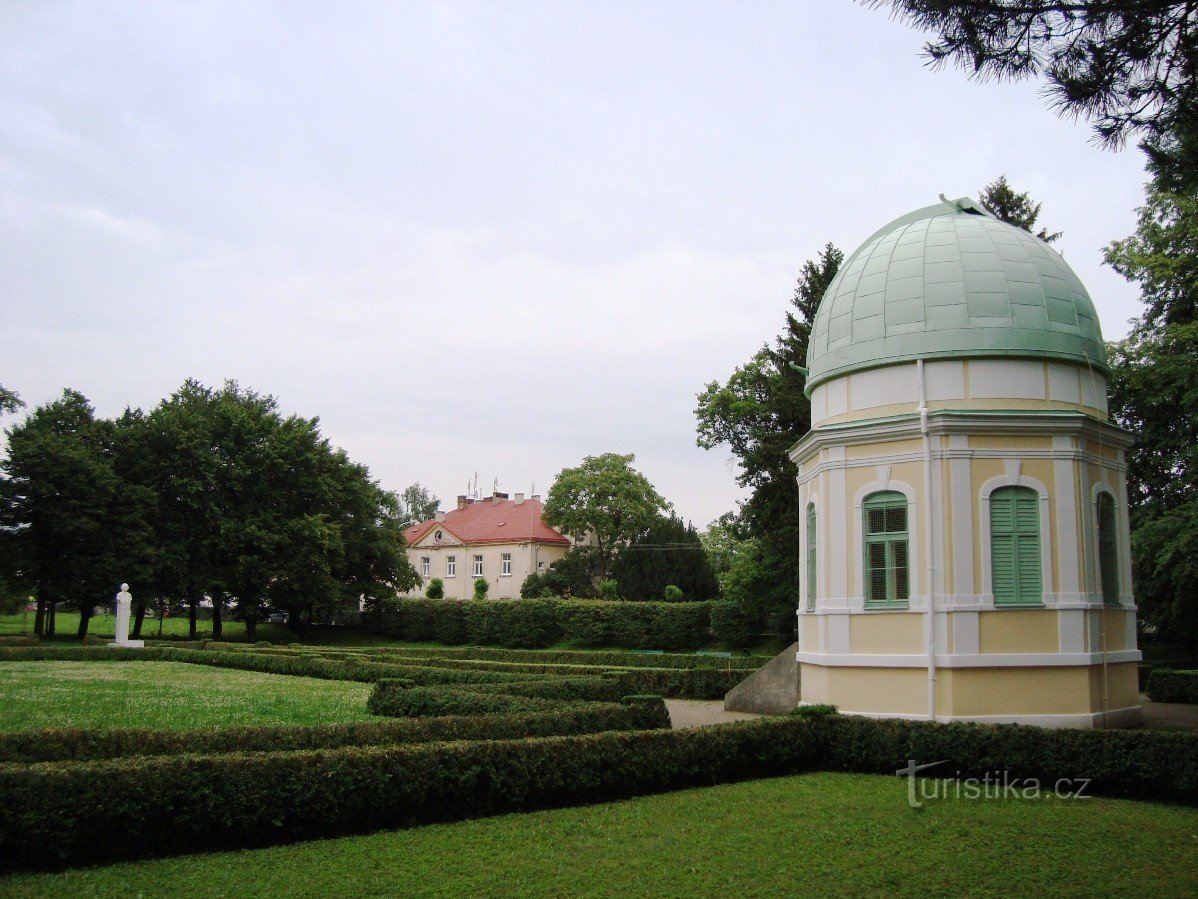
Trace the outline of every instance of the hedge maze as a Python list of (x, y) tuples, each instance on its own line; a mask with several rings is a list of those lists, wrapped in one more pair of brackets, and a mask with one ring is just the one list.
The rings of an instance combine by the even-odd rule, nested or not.
[(20, 645), (15, 641), (0, 645), (0, 667), (6, 661), (168, 661), (277, 674), (374, 683), (367, 705), (378, 720), (331, 725), (284, 727), (223, 727), (179, 732), (146, 728), (28, 730), (0, 733), (0, 869), (49, 868), (208, 849), (242, 847), (526, 808), (592, 801), (628, 790), (598, 771), (567, 784), (558, 753), (575, 754), (561, 739), (668, 732), (670, 721), (663, 697), (719, 698), (763, 659), (617, 652), (527, 652), (459, 647), (451, 649), (373, 648), (351, 650), (211, 643), (193, 649), (160, 644), (135, 652), (103, 646)]
[(892, 775), (909, 760), (942, 762), (933, 777), (979, 777), (999, 771), (1051, 785), (1060, 778), (1085, 779), (1089, 793), (1198, 804), (1198, 737), (1184, 733), (1050, 730), (1028, 727), (871, 720), (840, 715), (819, 706), (796, 714), (689, 730), (671, 730), (663, 697), (716, 697), (744, 675), (752, 660), (607, 652), (389, 648), (350, 650), (210, 644), (200, 650), (153, 646), (137, 653), (100, 647), (0, 646), (0, 668), (8, 660), (159, 660), (374, 683), (368, 702), (378, 719), (340, 725), (218, 728), (172, 732), (139, 728), (22, 731), (0, 734), (0, 869), (44, 869), (208, 850), (242, 848), (502, 813), (598, 802), (689, 787), (821, 769)]

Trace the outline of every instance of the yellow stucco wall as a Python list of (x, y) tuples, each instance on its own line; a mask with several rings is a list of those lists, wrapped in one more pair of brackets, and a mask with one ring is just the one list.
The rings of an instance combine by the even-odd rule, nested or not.
[(853, 615), (850, 624), (850, 651), (854, 653), (875, 654), (905, 654), (924, 652), (924, 618), (923, 614), (906, 612), (884, 613)]
[(1034, 610), (1004, 609), (979, 613), (979, 649), (981, 653), (1056, 653), (1059, 647), (1058, 614), (1052, 610)]
[(832, 667), (824, 668), (802, 665), (801, 670), (802, 702), (828, 702), (838, 706), (842, 711), (858, 713), (921, 715), (927, 712), (927, 669)]
[(819, 617), (807, 615), (799, 618), (799, 645), (800, 651), (809, 652), (820, 652), (819, 635)]

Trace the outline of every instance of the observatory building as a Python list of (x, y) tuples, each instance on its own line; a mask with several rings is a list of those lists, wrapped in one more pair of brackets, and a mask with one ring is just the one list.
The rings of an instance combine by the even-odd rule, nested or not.
[(798, 616), (801, 699), (862, 715), (1082, 727), (1127, 725), (1138, 721), (1136, 615), (1131, 583), (1124, 455), (1133, 438), (1108, 420), (1106, 355), (1095, 310), (1083, 285), (1060, 255), (1034, 236), (999, 220), (968, 198), (943, 199), (897, 219), (874, 234), (840, 267), (815, 316), (807, 360), (812, 430), (789, 451), (798, 468), (804, 574)]

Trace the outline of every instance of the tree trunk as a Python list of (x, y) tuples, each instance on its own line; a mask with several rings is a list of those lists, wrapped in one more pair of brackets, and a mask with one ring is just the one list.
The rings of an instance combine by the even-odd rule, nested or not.
[(94, 608), (91, 604), (87, 604), (81, 607), (79, 611), (80, 615), (77, 633), (77, 637), (81, 642), (85, 642)]
[(221, 640), (223, 633), (223, 621), (222, 614), (223, 598), (220, 594), (216, 594), (213, 599), (212, 636), (213, 640)]
[(244, 620), (246, 631), (246, 640), (251, 643), (256, 642), (256, 627), (257, 623), (256, 616), (251, 614), (246, 616)]
[(197, 628), (198, 598), (193, 596), (189, 601), (189, 639), (194, 640), (197, 638)]
[(142, 631), (144, 619), (147, 611), (147, 604), (143, 601), (135, 600), (134, 605), (134, 620), (131, 635), (131, 639), (140, 639)]
[(34, 633), (40, 637), (44, 635), (47, 615), (46, 612), (47, 601), (42, 590), (39, 587), (36, 608)]
[(49, 602), (48, 617), (44, 636), (51, 637), (55, 635), (55, 626), (56, 608), (57, 602), (52, 597)]

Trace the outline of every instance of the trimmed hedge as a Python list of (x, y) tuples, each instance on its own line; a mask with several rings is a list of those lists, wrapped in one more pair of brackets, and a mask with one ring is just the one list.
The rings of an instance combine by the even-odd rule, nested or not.
[(627, 683), (615, 675), (604, 677), (600, 676), (584, 677), (549, 677), (532, 680), (489, 685), (470, 686), (469, 690), (480, 693), (500, 693), (569, 702), (586, 701), (617, 701), (630, 694)]
[(748, 676), (748, 672), (735, 670), (694, 669), (684, 670), (657, 668), (646, 668), (633, 670), (624, 670), (611, 675), (619, 680), (626, 692), (656, 694), (672, 698), (689, 699), (723, 699), (726, 693)]
[(480, 716), (459, 715), (443, 717), (296, 727), (236, 727), (175, 731), (140, 728), (118, 729), (45, 729), (0, 733), (0, 762), (78, 761), (125, 757), (260, 751), (273, 752), (462, 740), (503, 739), (670, 727), (669, 716), (659, 696), (653, 704), (591, 703), (542, 711)]
[(47, 868), (202, 850), (242, 848), (514, 811), (602, 801), (684, 787), (803, 770), (818, 758), (808, 724), (783, 720), (773, 726), (644, 731), (503, 741), (478, 741), (277, 753), (233, 753), (215, 756), (174, 756), (0, 767), (0, 867)]
[(367, 707), (373, 714), (404, 718), (462, 715), (480, 716), (552, 709), (559, 704), (549, 700), (495, 692), (480, 693), (448, 688), (411, 687), (408, 683), (385, 679), (376, 684), (367, 702)]
[(1037, 777), (1050, 791), (1059, 778), (1088, 779), (1088, 792), (1198, 803), (1198, 736), (1161, 732), (1044, 730), (1032, 727), (889, 721), (808, 714), (680, 731), (660, 730), (514, 740), (477, 741), (276, 753), (238, 753), (0, 766), (0, 866), (43, 868), (207, 849), (239, 848), (515, 811), (611, 800), (666, 790), (821, 769), (892, 773), (909, 761), (944, 761), (935, 774), (978, 776), (1000, 770), (1019, 778)]
[(1153, 669), (1148, 678), (1146, 691), (1153, 702), (1165, 703), (1181, 703), (1198, 704), (1198, 670)]
[(538, 650), (504, 649), (489, 647), (395, 647), (356, 648), (342, 652), (379, 657), (398, 655), (414, 658), (433, 658), (511, 663), (578, 665), (603, 668), (630, 667), (702, 668), (735, 669), (745, 671), (755, 671), (771, 660), (774, 656), (757, 655), (724, 657), (676, 653), (640, 653), (624, 650)]
[[(710, 603), (635, 602), (547, 599), (464, 601), (401, 599), (363, 615), (363, 626), (370, 632), (412, 642), (439, 641), (452, 644), (466, 643), (515, 648), (543, 648), (564, 640), (585, 646), (626, 646), (632, 648), (675, 650), (697, 649), (710, 643)], [(447, 618), (443, 626), (438, 619)]]

